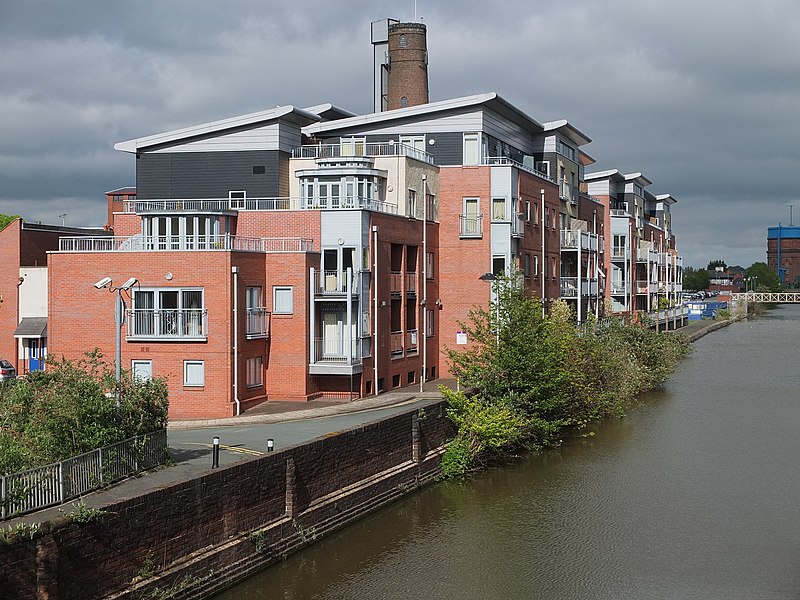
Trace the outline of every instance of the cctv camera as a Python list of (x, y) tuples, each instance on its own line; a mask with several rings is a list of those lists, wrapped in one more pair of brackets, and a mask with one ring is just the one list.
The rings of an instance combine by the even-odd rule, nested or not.
[(112, 280), (110, 277), (105, 277), (93, 284), (95, 288), (100, 289), (104, 288), (111, 284)]
[(124, 283), (119, 287), (123, 290), (128, 290), (134, 285), (138, 282), (138, 279), (134, 277), (131, 277)]

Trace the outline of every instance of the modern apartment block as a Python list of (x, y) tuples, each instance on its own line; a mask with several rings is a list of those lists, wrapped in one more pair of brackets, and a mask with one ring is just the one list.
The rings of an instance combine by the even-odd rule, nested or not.
[[(680, 265), (668, 213), (674, 198), (646, 193), (647, 179), (610, 172), (586, 176), (584, 168), (596, 162), (583, 148), (591, 139), (566, 120), (541, 123), (493, 92), (429, 103), (424, 25), (387, 20), (373, 23), (375, 112), (360, 116), (327, 103), (304, 109), (286, 106), (121, 142), (114, 146), (136, 160), (136, 186), (107, 192), (114, 236), (62, 237), (58, 250), (50, 253), (49, 316), (51, 351), (71, 357), (98, 346), (108, 357), (115, 353), (115, 302), (125, 300), (121, 343), (122, 367), (140, 377), (165, 376), (170, 386), (172, 418), (229, 417), (263, 401), (362, 397), (448, 375), (447, 351), (469, 341), (462, 332), (469, 310), (492, 299), (492, 279), (516, 271), (530, 294), (542, 298), (546, 310), (559, 297), (573, 305), (578, 322), (612, 311), (654, 310), (660, 297), (676, 298), (680, 291)], [(117, 288), (132, 277), (136, 282), (126, 291)]]
[(610, 242), (605, 260), (605, 271), (609, 280), (605, 295), (612, 313), (652, 312), (658, 309), (662, 297), (670, 306), (679, 303), (682, 292), (682, 258), (678, 253), (672, 227), (670, 209), (677, 201), (668, 194), (655, 196), (646, 189), (652, 182), (640, 173), (624, 174), (616, 170), (586, 174), (587, 191), (610, 207)]

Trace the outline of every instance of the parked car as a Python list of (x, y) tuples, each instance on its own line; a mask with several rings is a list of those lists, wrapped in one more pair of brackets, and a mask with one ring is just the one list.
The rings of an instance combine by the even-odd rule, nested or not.
[(4, 359), (0, 359), (0, 382), (12, 380), (16, 378), (16, 371), (14, 367), (11, 363)]

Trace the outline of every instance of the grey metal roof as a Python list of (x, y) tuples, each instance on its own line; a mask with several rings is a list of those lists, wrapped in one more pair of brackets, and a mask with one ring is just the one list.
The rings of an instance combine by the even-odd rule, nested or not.
[(17, 327), (14, 333), (15, 338), (47, 338), (47, 317), (23, 317)]

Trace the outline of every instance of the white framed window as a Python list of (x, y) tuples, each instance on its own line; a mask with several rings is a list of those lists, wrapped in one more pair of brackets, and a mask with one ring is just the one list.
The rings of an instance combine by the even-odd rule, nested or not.
[(183, 364), (184, 368), (184, 380), (183, 385), (189, 387), (199, 387), (204, 386), (204, 361), (200, 360), (184, 360)]
[(148, 381), (152, 380), (152, 360), (147, 359), (131, 360), (131, 377), (133, 380)]
[(229, 204), (231, 209), (244, 209), (246, 201), (246, 191), (229, 191)]
[(275, 286), (273, 289), (273, 314), (293, 314), (293, 286)]
[(399, 142), (404, 145), (412, 147), (417, 150), (421, 152), (426, 152), (426, 135), (400, 135), (399, 138)]
[(204, 305), (204, 288), (137, 288), (133, 290), (133, 308), (128, 315), (128, 337), (137, 337), (201, 338), (208, 336), (206, 315), (207, 311)]
[(410, 189), (408, 190), (407, 213), (407, 217), (416, 217), (417, 213), (417, 194), (415, 190)]
[(492, 221), (506, 221), (506, 202), (505, 198), (492, 198)]
[(529, 223), (531, 222), (531, 215), (532, 217), (531, 208), (531, 202), (529, 201), (525, 201), (524, 206), (525, 221)]
[(248, 358), (246, 364), (246, 384), (248, 388), (261, 387), (263, 384), (263, 356), (258, 356), (256, 357)]
[(341, 156), (364, 156), (366, 141), (366, 137), (341, 137), (340, 141)]
[(492, 273), (498, 277), (506, 275), (506, 257), (502, 255), (496, 255), (492, 257)]
[(481, 135), (478, 133), (463, 133), (463, 165), (479, 165), (481, 157)]
[(538, 255), (534, 255), (533, 258), (533, 275), (538, 278), (539, 272), (539, 259)]

